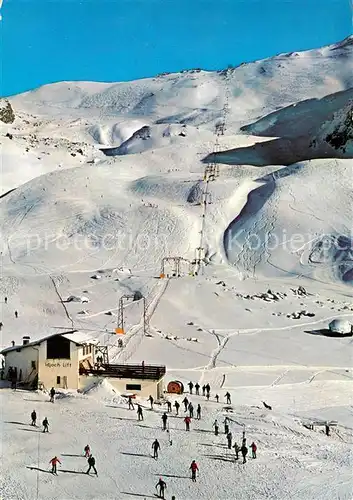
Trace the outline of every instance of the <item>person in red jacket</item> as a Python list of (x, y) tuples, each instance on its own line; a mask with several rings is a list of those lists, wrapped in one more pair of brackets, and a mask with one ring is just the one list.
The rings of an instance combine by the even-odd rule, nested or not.
[(191, 464), (190, 469), (192, 473), (192, 481), (195, 482), (196, 482), (196, 472), (199, 470), (197, 464), (195, 460), (193, 460)]
[(190, 431), (190, 426), (191, 418), (188, 416), (187, 415), (184, 419), (184, 420), (186, 427), (186, 431)]
[(61, 464), (60, 460), (56, 457), (58, 456), (53, 456), (55, 457), (51, 459), (49, 463), (52, 465), (52, 470), (50, 471), (54, 474), (57, 474), (57, 463)]
[(255, 459), (256, 459), (256, 455), (257, 447), (255, 443), (253, 441), (251, 445), (251, 447), (250, 445), (252, 452), (252, 458)]
[(88, 458), (90, 454), (90, 446), (87, 444), (84, 448), (84, 454), (85, 458)]

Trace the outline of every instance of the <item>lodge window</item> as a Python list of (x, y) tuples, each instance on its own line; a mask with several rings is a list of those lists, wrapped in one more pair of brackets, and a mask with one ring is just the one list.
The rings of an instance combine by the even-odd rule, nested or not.
[(92, 345), (83, 345), (83, 355), (86, 355), (92, 353)]
[(47, 359), (70, 359), (70, 340), (63, 337), (59, 335), (51, 338), (47, 340)]
[(126, 390), (135, 391), (141, 391), (141, 385), (139, 384), (126, 384)]
[(57, 376), (57, 380), (56, 381), (57, 385), (59, 385), (61, 380), (60, 376)]

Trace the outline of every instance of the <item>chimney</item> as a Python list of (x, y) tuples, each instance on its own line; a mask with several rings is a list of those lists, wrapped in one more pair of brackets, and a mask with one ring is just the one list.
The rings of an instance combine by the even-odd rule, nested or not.
[(15, 341), (11, 341), (12, 347), (16, 346), (15, 345)]
[(30, 337), (28, 336), (23, 336), (23, 345), (27, 345), (30, 341)]

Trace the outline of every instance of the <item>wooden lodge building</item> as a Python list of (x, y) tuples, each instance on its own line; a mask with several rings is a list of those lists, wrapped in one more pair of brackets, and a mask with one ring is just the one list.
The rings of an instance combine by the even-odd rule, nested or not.
[[(4, 378), (11, 380), (12, 384), (16, 386), (31, 388), (44, 388), (48, 390), (52, 387), (57, 388), (83, 390), (104, 378), (120, 393), (133, 393), (139, 396), (146, 397), (152, 395), (156, 400), (163, 395), (166, 367), (141, 364), (137, 365), (121, 365), (109, 364), (108, 359), (104, 360), (98, 355), (102, 347), (98, 345), (98, 341), (88, 337), (81, 332), (73, 331), (51, 335), (31, 342), (29, 337), (23, 337), (23, 343), (19, 345), (13, 345), (1, 351), (5, 359)], [(107, 352), (108, 347), (104, 346)]]

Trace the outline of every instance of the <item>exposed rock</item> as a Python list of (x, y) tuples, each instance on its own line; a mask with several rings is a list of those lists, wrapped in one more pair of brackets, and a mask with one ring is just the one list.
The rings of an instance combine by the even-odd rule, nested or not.
[(4, 123), (9, 124), (13, 123), (15, 119), (15, 115), (11, 105), (9, 101), (6, 99), (0, 99), (0, 120)]

